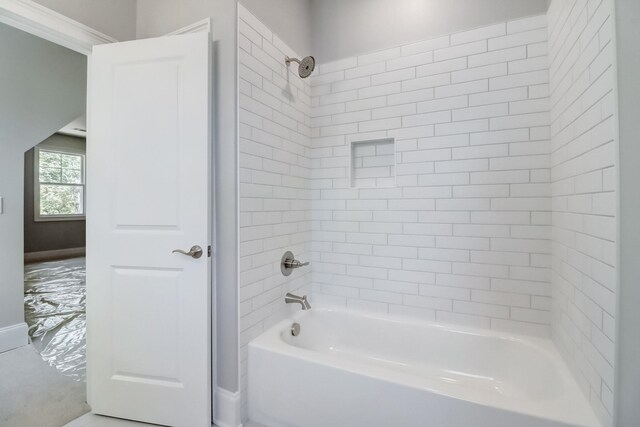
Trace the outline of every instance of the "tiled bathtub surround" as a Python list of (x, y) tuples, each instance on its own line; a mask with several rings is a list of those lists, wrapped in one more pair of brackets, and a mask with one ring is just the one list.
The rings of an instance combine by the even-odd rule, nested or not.
[[(329, 63), (321, 63), (311, 79), (302, 80), (281, 61), (292, 50), (240, 6), (239, 62), (240, 78), (241, 327), (243, 395), (246, 391), (246, 344), (290, 311), (281, 298), (287, 290), (311, 293), (314, 308), (329, 305), (539, 335), (552, 335), (605, 427), (612, 424), (616, 270), (615, 168), (616, 162), (611, 0), (553, 0), (547, 14), (498, 24)], [(289, 248), (302, 260), (313, 259), (312, 267), (284, 279), (278, 269), (279, 258)]]
[(612, 425), (614, 378), (614, 366), (616, 270), (616, 152), (615, 131), (616, 125), (614, 88), (615, 84), (612, 7), (612, 0), (553, 0), (549, 10), (549, 41), (551, 110), (551, 169), (553, 208), (553, 337), (605, 427)]
[[(551, 300), (550, 274), (551, 222), (548, 77), (546, 16), (535, 16), (319, 65), (319, 72), (312, 78), (313, 246), (314, 302), (423, 318), (544, 335), (549, 335)], [(394, 138), (396, 151), (395, 184), (390, 188), (351, 188), (349, 177), (351, 142)]]
[(241, 367), (243, 402), (246, 406), (246, 367), (247, 343), (290, 313), (290, 306), (285, 305), (283, 295), (288, 291), (310, 293), (311, 274), (309, 269), (296, 270), (290, 277), (284, 277), (280, 271), (280, 258), (286, 250), (291, 250), (300, 260), (308, 260), (311, 256), (310, 196), (311, 161), (309, 155), (311, 150), (310, 129), (310, 88), (307, 81), (299, 79), (295, 65), (288, 69), (284, 64), (285, 55), (296, 56), (282, 41), (243, 7), (239, 6), (239, 94), (240, 140), (239, 144), (240, 182), (240, 258)]

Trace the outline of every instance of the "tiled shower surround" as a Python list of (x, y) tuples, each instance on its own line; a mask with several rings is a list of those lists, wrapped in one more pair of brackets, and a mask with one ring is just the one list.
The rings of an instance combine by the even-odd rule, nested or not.
[[(241, 6), (239, 24), (241, 275), (242, 390), (246, 393), (246, 343), (289, 313), (283, 297), (286, 291), (309, 293), (313, 308), (329, 306), (553, 337), (603, 424), (611, 425), (614, 356), (616, 207), (614, 84), (611, 0), (553, 0), (548, 14), (483, 27), (332, 62), (320, 64), (310, 79), (301, 80), (293, 67), (287, 72), (282, 59), (295, 55), (281, 40)], [(288, 248), (312, 265), (284, 279), (279, 270), (280, 256)]]
[(613, 406), (616, 291), (616, 201), (617, 175), (616, 121), (614, 88), (615, 83), (612, 5), (612, 0), (555, 0), (548, 11), (550, 35), (551, 148), (553, 213), (553, 338), (604, 425), (612, 425)]
[[(549, 139), (549, 115), (546, 16), (534, 16), (324, 64), (312, 79), (313, 235), (313, 301), (352, 308), (543, 335), (549, 335), (550, 314), (551, 218)], [(351, 143), (392, 138), (395, 143), (395, 184), (390, 188), (352, 188), (349, 178)]]

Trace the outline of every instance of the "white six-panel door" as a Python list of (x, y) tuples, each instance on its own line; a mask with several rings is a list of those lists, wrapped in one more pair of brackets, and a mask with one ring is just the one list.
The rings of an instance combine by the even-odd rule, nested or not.
[[(87, 171), (87, 357), (89, 402), (94, 413), (164, 425), (196, 427), (211, 425), (211, 327), (210, 259), (207, 253), (210, 237), (210, 156), (210, 36), (207, 32), (97, 46), (90, 57)], [(187, 251), (194, 245), (201, 246), (203, 253), (199, 259), (171, 251), (177, 249)]]

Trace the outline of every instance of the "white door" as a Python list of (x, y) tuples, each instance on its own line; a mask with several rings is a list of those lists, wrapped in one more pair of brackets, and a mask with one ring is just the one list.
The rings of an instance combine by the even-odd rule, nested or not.
[[(209, 245), (211, 216), (210, 189), (210, 36), (207, 32), (97, 46), (89, 59), (89, 108), (87, 166), (87, 383), (89, 402), (94, 413), (164, 425), (197, 427), (211, 425), (211, 310)], [(175, 248), (186, 251), (197, 244), (203, 251), (199, 258), (172, 252)]]

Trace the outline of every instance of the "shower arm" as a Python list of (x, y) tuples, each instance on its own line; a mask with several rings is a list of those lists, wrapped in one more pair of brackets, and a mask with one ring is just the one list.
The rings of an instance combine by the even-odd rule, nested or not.
[(285, 62), (287, 66), (289, 66), (291, 62), (295, 62), (299, 64), (301, 64), (301, 61), (299, 59), (295, 58), (291, 58), (287, 56), (285, 58)]

